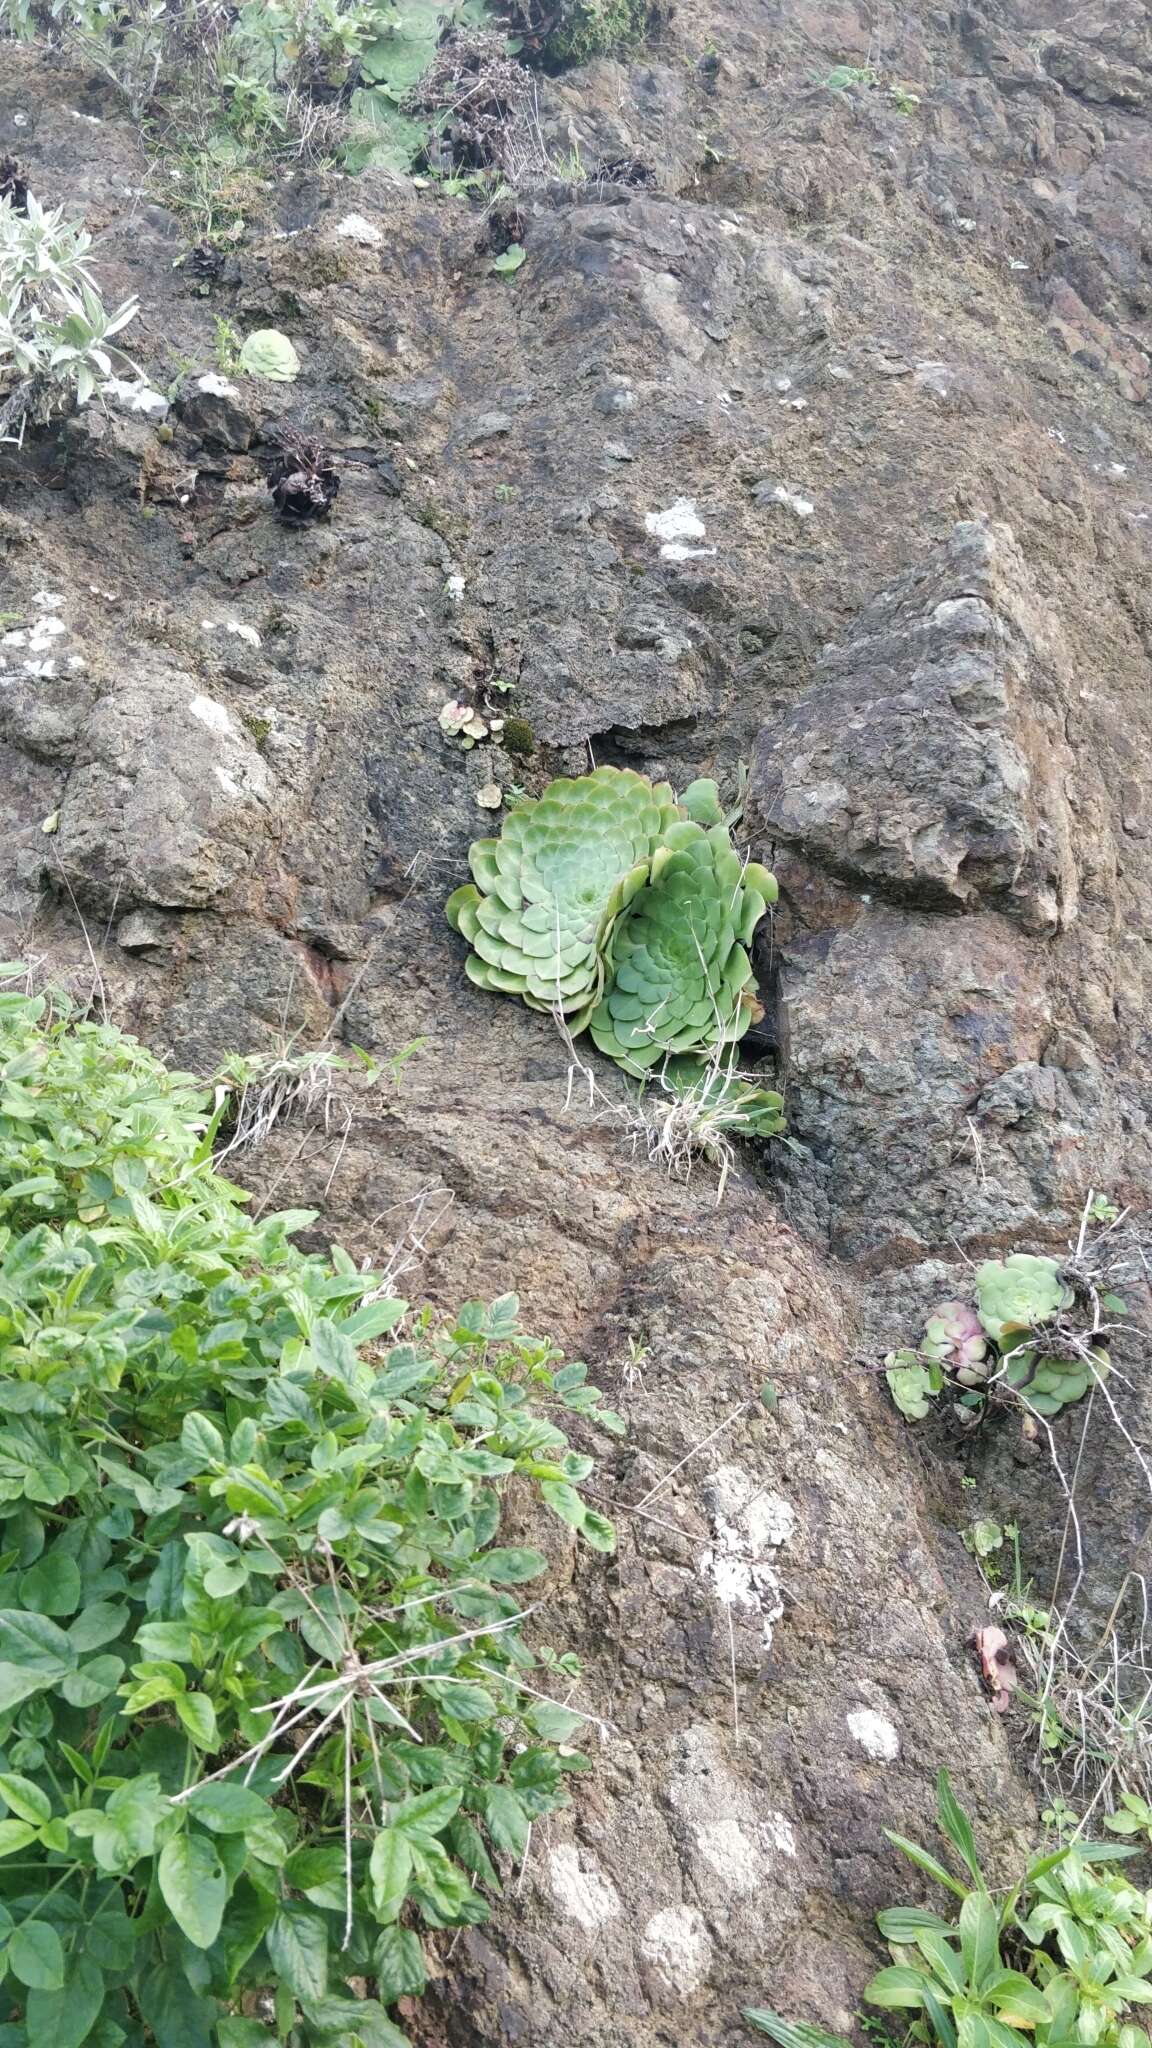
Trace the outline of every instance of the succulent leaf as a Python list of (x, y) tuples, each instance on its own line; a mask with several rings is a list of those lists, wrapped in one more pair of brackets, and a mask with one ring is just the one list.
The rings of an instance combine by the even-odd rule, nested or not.
[(1044, 1320), (1072, 1303), (1074, 1296), (1059, 1280), (1056, 1260), (1017, 1252), (1004, 1260), (987, 1261), (977, 1272), (976, 1287), (980, 1321), (986, 1333), (998, 1343), (1008, 1329), (1026, 1329)]
[(679, 802), (689, 819), (707, 828), (724, 823), (724, 813), (719, 800), (718, 786), (715, 781), (707, 778), (698, 778), (680, 793)]
[(885, 1377), (895, 1405), (907, 1420), (921, 1420), (930, 1413), (933, 1396), (939, 1391), (942, 1378), (939, 1369), (928, 1365), (912, 1350), (902, 1350), (887, 1354), (885, 1361)]
[(476, 841), (469, 855), (475, 886), (471, 896), (459, 890), (449, 900), (448, 917), (474, 947), (467, 973), (477, 985), (519, 994), (533, 1007), (564, 1010), (572, 1029), (580, 1029), (603, 990), (606, 949), (613, 922), (646, 882), (652, 858), (678, 811), (669, 784), (654, 785), (635, 772), (605, 766), (583, 778), (555, 780), (539, 800), (520, 804), (506, 819), (499, 838)]
[(964, 1385), (978, 1386), (987, 1379), (990, 1369), (987, 1340), (975, 1310), (964, 1301), (952, 1300), (938, 1305), (928, 1318), (920, 1348), (921, 1357), (940, 1366), (953, 1375)]
[(664, 859), (653, 863), (652, 875), (613, 934), (611, 945), (612, 976), (589, 1024), (596, 1045), (632, 1073), (641, 1073), (678, 1054), (702, 1055), (741, 1038), (758, 1011), (752, 967), (741, 936), (752, 931), (767, 907), (765, 896), (751, 884), (722, 824), (706, 829), (690, 820), (671, 825), (664, 837)]

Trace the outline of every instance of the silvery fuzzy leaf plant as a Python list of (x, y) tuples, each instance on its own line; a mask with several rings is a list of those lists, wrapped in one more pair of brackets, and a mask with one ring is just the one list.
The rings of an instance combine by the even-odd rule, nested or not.
[(35, 407), (43, 418), (90, 401), (100, 379), (112, 376), (112, 357), (122, 355), (113, 340), (135, 317), (138, 303), (132, 298), (111, 313), (106, 310), (86, 259), (92, 244), (89, 233), (64, 221), (63, 208), (45, 210), (30, 192), (23, 213), (9, 200), (0, 200), (0, 387), (8, 387), (0, 399), (0, 438), (19, 439), (25, 415)]

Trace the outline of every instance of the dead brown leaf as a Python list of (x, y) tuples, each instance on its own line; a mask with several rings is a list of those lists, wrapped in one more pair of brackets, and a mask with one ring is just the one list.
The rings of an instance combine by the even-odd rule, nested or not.
[(1011, 1702), (1011, 1695), (1017, 1683), (1018, 1675), (1014, 1653), (1009, 1638), (999, 1626), (989, 1623), (975, 1632), (973, 1643), (983, 1679), (991, 1694), (993, 1709), (1000, 1713), (1006, 1712)]

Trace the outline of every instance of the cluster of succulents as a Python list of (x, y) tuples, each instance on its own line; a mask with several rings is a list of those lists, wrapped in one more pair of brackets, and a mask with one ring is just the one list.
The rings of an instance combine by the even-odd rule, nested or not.
[(885, 1360), (886, 1379), (896, 1405), (909, 1420), (922, 1419), (945, 1388), (956, 1391), (961, 1412), (979, 1413), (989, 1399), (1016, 1400), (1025, 1411), (1049, 1419), (1083, 1396), (1110, 1366), (1107, 1352), (1099, 1344), (1077, 1343), (1068, 1334), (1067, 1312), (1076, 1310), (1076, 1291), (1066, 1283), (1054, 1258), (1019, 1253), (982, 1264), (975, 1274), (975, 1304), (957, 1300), (942, 1302), (931, 1312), (918, 1348), (890, 1353)]
[(714, 783), (701, 778), (677, 797), (668, 783), (656, 784), (632, 770), (604, 766), (583, 777), (553, 781), (539, 799), (524, 801), (507, 817), (499, 837), (476, 841), (469, 852), (473, 881), (449, 897), (446, 916), (472, 947), (465, 970), (479, 988), (520, 996), (530, 1007), (560, 1014), (573, 1037), (586, 1030), (599, 1048), (635, 1079), (655, 1074), (679, 1095), (701, 1090), (710, 1116), (731, 1113), (733, 1130), (769, 1136), (782, 1129), (780, 1097), (737, 1079), (725, 1059), (760, 1013), (749, 949), (757, 925), (777, 893), (774, 877), (735, 854)]

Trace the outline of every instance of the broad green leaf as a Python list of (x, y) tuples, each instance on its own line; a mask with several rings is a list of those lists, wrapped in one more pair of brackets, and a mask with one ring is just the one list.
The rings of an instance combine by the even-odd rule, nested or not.
[(1043, 1994), (1038, 1987), (1020, 1972), (1004, 1971), (986, 1981), (983, 1987), (983, 1998), (996, 2012), (1005, 2023), (1031, 2028), (1048, 2017), (1048, 2007)]
[(119, 1685), (124, 1673), (124, 1662), (118, 1657), (110, 1655), (95, 1658), (75, 1672), (69, 1674), (61, 1681), (60, 1690), (66, 1700), (75, 1707), (86, 1708), (97, 1704), (114, 1692)]
[(374, 1999), (354, 2000), (329, 1995), (323, 1999), (303, 2001), (305, 2014), (312, 2037), (325, 2048), (350, 2048), (353, 2043), (360, 2043), (362, 2048), (411, 2048), (409, 2037), (389, 2021), (378, 2001)]
[(65, 1982), (59, 1989), (34, 1989), (29, 1992), (26, 2009), (29, 2048), (79, 2048), (90, 2036), (104, 2006), (105, 1986), (102, 1971), (88, 1955), (67, 1958)]
[(523, 1857), (527, 1847), (529, 1824), (523, 1805), (515, 1792), (504, 1786), (493, 1786), (484, 1793), (482, 1802), (484, 1817), (490, 1835), (495, 1847), (519, 1859)]
[(212, 1703), (206, 1695), (198, 1693), (177, 1695), (174, 1702), (176, 1712), (184, 1728), (198, 1747), (207, 1750), (214, 1748), (218, 1740), (216, 1716)]
[(52, 1807), (48, 1795), (35, 1783), (20, 1775), (0, 1772), (0, 1795), (7, 1809), (20, 1820), (39, 1826), (51, 1816)]
[(64, 1984), (65, 1968), (64, 1953), (57, 1930), (45, 1920), (30, 1918), (18, 1925), (8, 1944), (7, 1955), (9, 1967), (20, 1983), (32, 1989), (51, 1991), (60, 1989)]
[(270, 1961), (273, 1969), (284, 1984), (301, 1999), (318, 1999), (326, 1994), (328, 1982), (328, 1927), (320, 1912), (292, 1901), (285, 1901), (265, 1936)]
[(195, 1993), (178, 1961), (171, 1959), (144, 1971), (139, 1980), (136, 1993), (142, 2014), (155, 2038), (157, 2048), (216, 2048), (215, 2033), (216, 2003)]
[(525, 1548), (495, 1548), (485, 1552), (479, 1561), (485, 1577), (495, 1584), (517, 1584), (526, 1582), (538, 1576), (547, 1569), (547, 1559), (538, 1551)]
[(362, 1306), (347, 1317), (340, 1327), (340, 1334), (359, 1344), (389, 1332), (400, 1322), (407, 1311), (408, 1303), (398, 1299), (387, 1299)]
[(0, 1858), (5, 1858), (24, 1848), (35, 1837), (36, 1829), (30, 1823), (14, 1820), (0, 1821)]
[(224, 1952), (226, 1980), (229, 1985), (234, 1985), (274, 1919), (277, 1909), (277, 1901), (242, 1876), (238, 1881), (228, 1903), (220, 1939), (220, 1946)]
[(0, 1668), (10, 1665), (39, 1673), (43, 1682), (48, 1683), (62, 1676), (77, 1664), (76, 1651), (69, 1638), (53, 1621), (37, 1613), (8, 1609), (0, 1611)]
[(539, 1491), (542, 1499), (561, 1519), (578, 1530), (583, 1528), (587, 1511), (585, 1504), (576, 1489), (566, 1481), (558, 1480), (540, 1481)]
[(75, 1613), (81, 1601), (81, 1576), (78, 1566), (72, 1557), (53, 1551), (42, 1557), (23, 1574), (20, 1581), (20, 1597), (26, 1608), (42, 1615), (65, 1616)]
[(390, 2005), (403, 1996), (421, 1996), (427, 1985), (427, 1971), (423, 1947), (418, 1935), (411, 1930), (391, 1925), (384, 1928), (377, 1941), (373, 1952), (374, 1972), (377, 1979), (378, 1994), (383, 2004)]
[(181, 1429), (181, 1444), (191, 1455), (202, 1459), (209, 1464), (224, 1464), (227, 1459), (227, 1452), (223, 1436), (210, 1419), (202, 1414), (194, 1412), (185, 1416)]
[(162, 1849), (157, 1866), (158, 1880), (164, 1900), (178, 1925), (195, 1947), (205, 1949), (212, 1945), (220, 1931), (228, 1890), (225, 1874), (213, 1843), (201, 1836), (183, 1832), (169, 1840)]
[(581, 1528), (584, 1539), (593, 1549), (605, 1554), (614, 1554), (616, 1547), (616, 1533), (614, 1524), (606, 1517), (590, 1507), (585, 1507)]
[(130, 1617), (127, 1607), (108, 1601), (99, 1601), (85, 1608), (70, 1625), (67, 1631), (68, 1640), (73, 1649), (81, 1654), (101, 1648), (120, 1634)]
[(962, 1903), (959, 1922), (961, 1949), (969, 1982), (978, 1989), (1001, 1968), (998, 1948), (999, 1914), (990, 1897), (983, 1891), (973, 1890)]
[(397, 1918), (408, 1893), (412, 1867), (410, 1846), (403, 1833), (391, 1826), (378, 1834), (372, 1848), (369, 1867), (374, 1911), (379, 1921), (390, 1922)]
[(480, 1832), (467, 1815), (460, 1812), (449, 1825), (446, 1836), (449, 1847), (454, 1857), (486, 1886), (497, 1894), (501, 1891), (499, 1875), (489, 1856)]
[(405, 1834), (423, 1834), (434, 1836), (440, 1832), (455, 1815), (461, 1803), (462, 1793), (460, 1788), (433, 1789), (406, 1800), (394, 1808), (389, 1816), (391, 1826)]
[(920, 2008), (924, 2002), (924, 1987), (929, 1981), (925, 1973), (909, 1966), (893, 1966), (880, 1970), (863, 1990), (865, 2002), (889, 2009)]
[(905, 1946), (913, 1944), (919, 1932), (930, 1929), (947, 1936), (954, 1932), (952, 1924), (926, 1909), (911, 1907), (899, 1907), (884, 1910), (877, 1914), (877, 1927), (886, 1940)]
[(537, 1702), (531, 1706), (527, 1718), (530, 1725), (537, 1735), (547, 1741), (565, 1744), (587, 1724), (585, 1717), (557, 1703)]
[(492, 269), (502, 275), (514, 275), (526, 261), (527, 253), (523, 246), (514, 242), (500, 254), (492, 259)]
[(211, 1831), (220, 1834), (243, 1833), (253, 1825), (267, 1821), (271, 1811), (266, 1801), (242, 1784), (225, 1781), (200, 1786), (190, 1794), (186, 1804), (196, 1820)]
[(950, 1992), (957, 1993), (965, 1989), (966, 1979), (960, 1957), (954, 1947), (940, 1934), (932, 1930), (920, 1930), (916, 1937), (916, 1945), (931, 1965), (932, 1973)]

